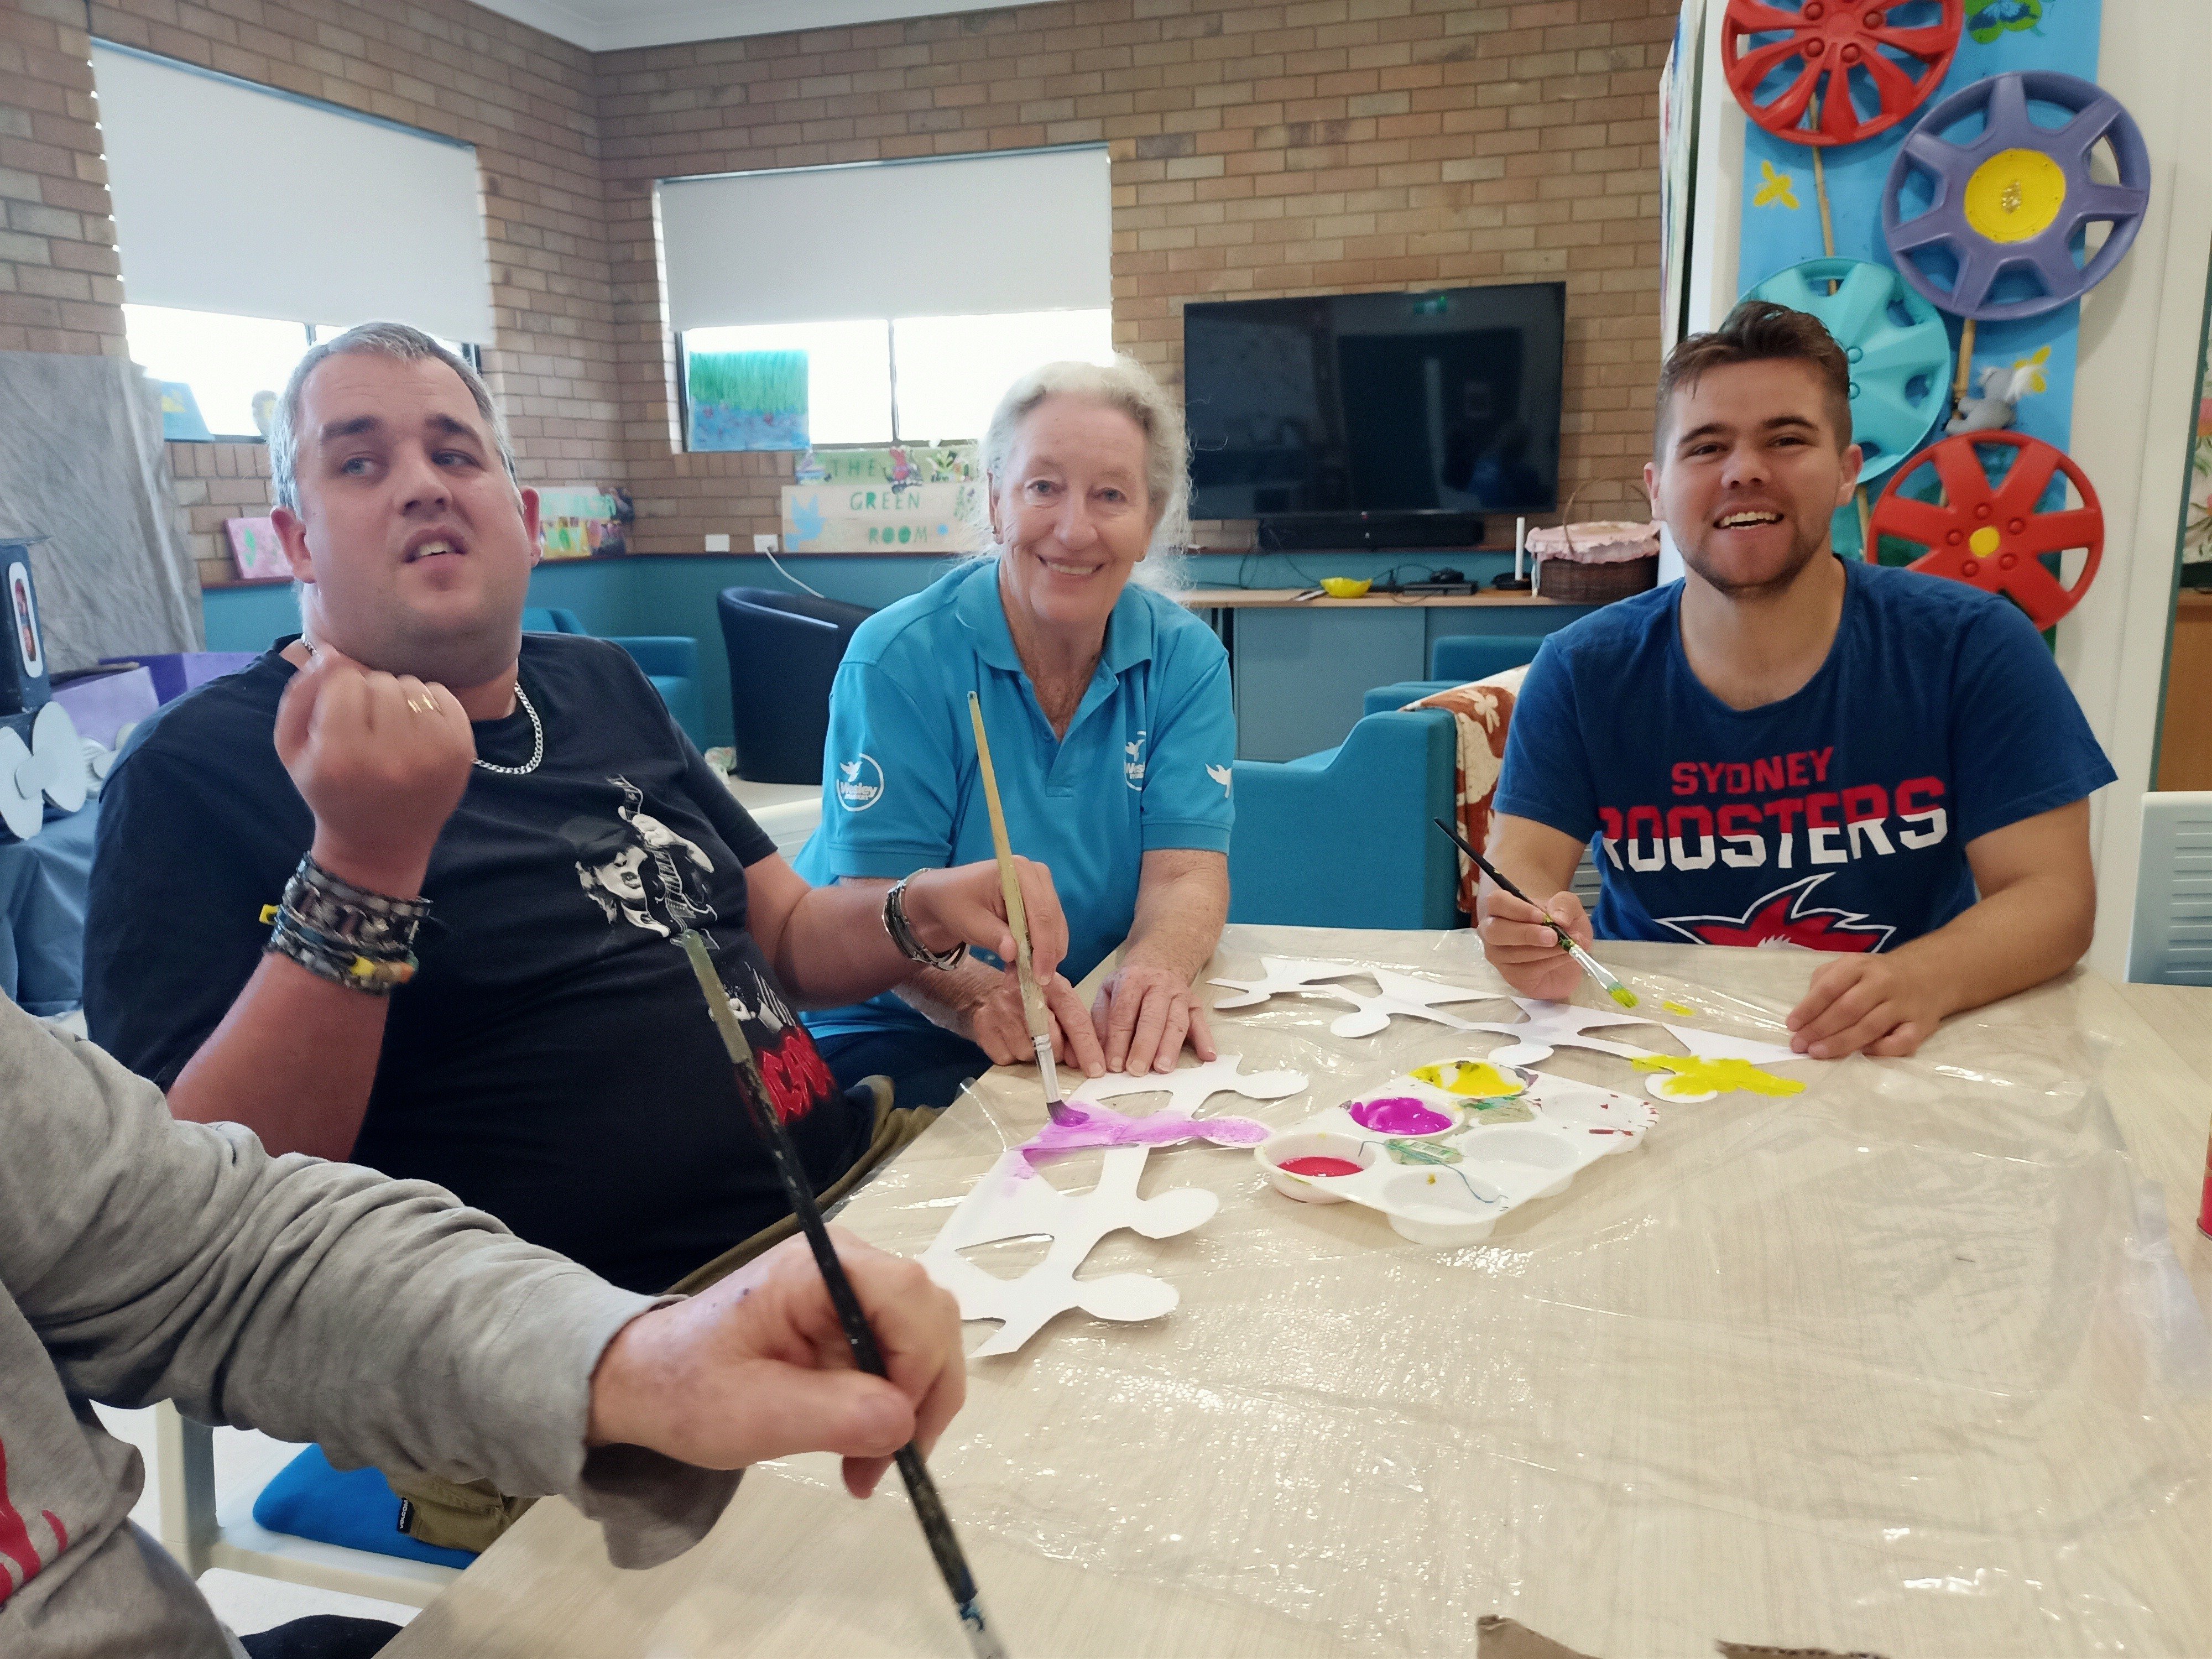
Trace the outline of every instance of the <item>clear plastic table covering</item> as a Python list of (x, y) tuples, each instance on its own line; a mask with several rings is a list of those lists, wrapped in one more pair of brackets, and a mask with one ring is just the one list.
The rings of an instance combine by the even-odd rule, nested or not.
[[(1109, 1235), (1085, 1272), (1149, 1271), (1180, 1288), (1179, 1309), (1145, 1325), (1063, 1315), (1014, 1356), (971, 1362), (969, 1404), (932, 1460), (957, 1524), (1130, 1585), (1163, 1585), (1334, 1629), (1343, 1653), (1472, 1653), (1478, 1617), (1497, 1611), (1603, 1659), (1711, 1653), (1716, 1638), (1912, 1655), (2212, 1653), (2212, 1339), (2173, 1255), (2157, 1191), (2140, 1178), (2104, 1103), (2073, 988), (2062, 983), (1949, 1023), (1911, 1060), (1785, 1066), (1804, 1093), (1667, 1104), (1644, 1143), (1504, 1217), (1485, 1243), (1447, 1249), (1411, 1244), (1361, 1206), (1297, 1204), (1269, 1188), (1249, 1152), (1193, 1145), (1151, 1152), (1142, 1193), (1202, 1185), (1222, 1197), (1215, 1218), (1168, 1241)], [(1285, 1126), (1416, 1065), (1492, 1048), (1506, 1039), (1401, 1018), (1375, 1038), (1331, 1037), (1342, 1002), (1295, 994), (1213, 1018), (1220, 1050), (1309, 1073), (1307, 1092), (1267, 1104), (1218, 1096), (1205, 1110)], [(1033, 1070), (994, 1071), (842, 1218), (875, 1243), (919, 1255), (990, 1161), (1042, 1123)], [(1773, 1040), (1818, 959), (1796, 953), (1609, 945), (1605, 955), (1641, 991), (1694, 1009), (1687, 1023)], [(1230, 928), (1212, 973), (1256, 978), (1260, 955), (1328, 957), (1503, 993), (1471, 935)], [(1644, 1079), (1620, 1058), (1563, 1048), (1542, 1067), (1636, 1092)], [(1012, 1275), (1042, 1256), (1042, 1240), (970, 1251), (989, 1271)], [(1095, 1179), (1096, 1152), (1052, 1160), (1044, 1177), (1073, 1192)], [(1453, 1006), (1462, 1019), (1514, 1019), (1504, 1001)], [(1602, 1033), (1656, 1049), (1679, 1047), (1649, 1028)]]

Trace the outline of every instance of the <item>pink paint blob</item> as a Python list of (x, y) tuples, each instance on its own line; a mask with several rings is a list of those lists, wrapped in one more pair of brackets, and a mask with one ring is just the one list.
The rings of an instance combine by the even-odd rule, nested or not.
[(1360, 1173), (1363, 1166), (1351, 1160), (1327, 1156), (1305, 1156), (1285, 1161), (1277, 1166), (1286, 1173), (1304, 1176), (1341, 1176)]
[(1132, 1118), (1094, 1103), (1066, 1105), (1060, 1120), (1051, 1122), (1019, 1148), (1030, 1166), (1041, 1156), (1078, 1150), (1140, 1145), (1164, 1146), (1200, 1139), (1221, 1146), (1253, 1146), (1266, 1139), (1271, 1131), (1255, 1120), (1231, 1117), (1199, 1120), (1181, 1113), (1161, 1113), (1141, 1118)]
[(1387, 1134), (1429, 1134), (1451, 1127), (1455, 1120), (1428, 1107), (1414, 1097), (1401, 1097), (1354, 1103), (1346, 1109), (1349, 1115), (1363, 1127)]

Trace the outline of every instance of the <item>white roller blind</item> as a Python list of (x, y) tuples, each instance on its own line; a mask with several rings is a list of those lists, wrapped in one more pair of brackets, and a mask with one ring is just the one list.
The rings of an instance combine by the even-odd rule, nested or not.
[(866, 318), (986, 314), (1110, 305), (1110, 202), (1108, 155), (1103, 146), (662, 180), (658, 193), (671, 323), (674, 329)]
[(317, 323), (396, 319), (449, 340), (489, 344), (494, 326), (475, 149), (99, 42), (93, 57), (125, 294), (135, 303)]

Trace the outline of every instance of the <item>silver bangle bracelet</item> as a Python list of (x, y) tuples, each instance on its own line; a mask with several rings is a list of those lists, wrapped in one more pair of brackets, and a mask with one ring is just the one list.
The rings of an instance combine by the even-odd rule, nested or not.
[(883, 927), (895, 945), (911, 961), (940, 970), (951, 970), (966, 958), (969, 946), (963, 939), (948, 951), (934, 951), (921, 943), (913, 932), (903, 906), (903, 892), (917, 871), (895, 883), (885, 893), (882, 912)]

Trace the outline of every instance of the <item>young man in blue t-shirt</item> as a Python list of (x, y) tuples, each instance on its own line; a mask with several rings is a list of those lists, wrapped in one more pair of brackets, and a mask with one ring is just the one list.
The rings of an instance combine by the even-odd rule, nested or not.
[[(2087, 796), (2116, 776), (2034, 628), (2011, 603), (1963, 584), (1834, 556), (1828, 525), (1857, 483), (1846, 357), (1817, 319), (1761, 301), (1746, 301), (1714, 332), (1682, 340), (1662, 368), (1648, 489), (1687, 567), (1683, 580), (1613, 605), (1547, 640), (1517, 699), (1491, 836), (1492, 857), (1578, 939), (1593, 939), (1593, 923), (1565, 886), (1594, 834), (1603, 886), (1595, 927), (1603, 937), (1743, 945), (1790, 945), (1848, 954), (1820, 968), (1788, 1021), (1794, 1048), (1819, 1058), (1911, 1054), (1946, 1016), (2040, 982), (2074, 963), (2090, 943), (2094, 908)], [(1488, 957), (1524, 995), (1566, 997), (1578, 974), (1536, 908), (1485, 885), (1477, 920)]]

